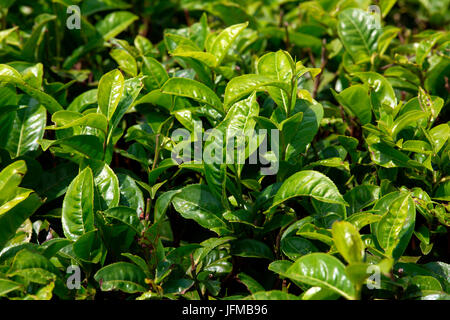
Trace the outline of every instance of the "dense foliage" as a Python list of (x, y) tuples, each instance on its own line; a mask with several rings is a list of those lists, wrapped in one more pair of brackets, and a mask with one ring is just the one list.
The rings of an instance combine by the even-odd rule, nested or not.
[[(11, 299), (440, 299), (450, 299), (450, 237), (450, 151), (449, 136), (450, 18), (449, 1), (431, 0), (315, 0), (311, 1), (277, 0), (206, 1), (196, 0), (0, 0), (0, 297)], [(234, 134), (245, 148), (231, 148), (231, 155), (244, 157), (246, 164), (221, 161), (186, 161), (186, 155), (213, 149), (212, 158), (225, 159), (223, 142)], [(268, 146), (255, 163), (249, 158), (263, 142)], [(72, 5), (81, 7), (80, 28), (75, 27), (78, 17)], [(176, 138), (174, 132), (188, 132), (188, 141)], [(260, 134), (246, 139), (243, 133), (254, 130)], [(263, 173), (270, 165), (276, 171)]]

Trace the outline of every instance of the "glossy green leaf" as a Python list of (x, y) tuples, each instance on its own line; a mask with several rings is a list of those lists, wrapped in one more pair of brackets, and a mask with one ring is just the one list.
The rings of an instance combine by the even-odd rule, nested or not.
[(227, 85), (225, 91), (224, 102), (224, 106), (225, 110), (228, 110), (232, 104), (250, 94), (254, 91), (258, 91), (265, 90), (267, 87), (272, 86), (277, 87), (283, 90), (289, 95), (289, 85), (283, 82), (267, 76), (252, 74), (247, 74), (237, 77), (233, 78)]
[(338, 35), (346, 50), (352, 57), (356, 63), (367, 60), (377, 49), (377, 43), (379, 36), (379, 24), (376, 23), (375, 17), (367, 12), (360, 9), (355, 9), (351, 8), (340, 12), (338, 16)]
[(272, 208), (291, 198), (302, 196), (309, 196), (323, 202), (347, 205), (346, 201), (345, 201), (335, 185), (328, 177), (319, 172), (310, 170), (305, 170), (296, 173), (285, 180), (275, 196), (273, 201)]
[(105, 216), (113, 218), (120, 221), (124, 223), (130, 227), (135, 231), (138, 233), (142, 230), (142, 226), (140, 222), (139, 216), (134, 209), (128, 207), (122, 206), (117, 207), (111, 208), (105, 211), (104, 212)]
[(224, 210), (220, 202), (213, 195), (205, 185), (191, 185), (182, 189), (180, 193), (178, 193), (172, 198), (172, 203), (176, 211), (178, 211), (185, 219), (192, 219), (205, 228), (210, 229), (220, 235), (226, 233), (228, 229), (227, 222), (222, 218), (222, 213)]
[(96, 28), (101, 35), (102, 35), (104, 40), (107, 41), (115, 37), (123, 31), (127, 29), (134, 21), (138, 20), (138, 17), (130, 12), (124, 11), (117, 11), (109, 14), (101, 21), (96, 25)]
[[(400, 194), (390, 202), (386, 213), (384, 213), (381, 219), (376, 226), (376, 237), (379, 244), (387, 254), (395, 258), (399, 258), (405, 249), (412, 235), (414, 228), (416, 211), (414, 202), (408, 194)], [(379, 200), (387, 201), (389, 200), (388, 195)], [(377, 204), (374, 209), (378, 209), (379, 205)]]
[(88, 167), (81, 171), (68, 187), (62, 206), (62, 224), (65, 236), (69, 239), (75, 241), (81, 236), (87, 232), (94, 230), (94, 187), (92, 170)]
[(298, 259), (286, 270), (285, 274), (288, 278), (305, 283), (309, 285), (323, 287), (333, 291), (350, 300), (356, 299), (356, 294), (354, 286), (346, 274), (344, 265), (336, 258), (330, 255), (322, 253), (312, 253)]
[(106, 116), (109, 121), (114, 113), (122, 97), (124, 90), (124, 80), (123, 76), (121, 72), (117, 70), (114, 70), (104, 75), (100, 80), (98, 92), (98, 103), (100, 111)]
[(357, 228), (350, 223), (345, 221), (339, 221), (334, 223), (332, 227), (332, 231), (334, 243), (336, 247), (339, 252), (344, 258), (348, 263), (358, 263), (363, 261), (364, 257), (364, 244), (358, 231)]
[(150, 91), (156, 89), (160, 89), (169, 78), (166, 71), (162, 65), (155, 59), (151, 57), (143, 57), (142, 73), (146, 76), (144, 82), (146, 89)]
[(248, 22), (244, 23), (231, 26), (223, 30), (214, 40), (209, 50), (217, 59), (216, 65), (220, 65), (222, 61), (225, 57), (233, 43), (242, 31), (248, 26)]
[(133, 264), (125, 262), (118, 262), (104, 267), (97, 272), (94, 277), (100, 284), (101, 289), (104, 291), (120, 290), (124, 292), (130, 293), (143, 292), (147, 290), (147, 286), (145, 282), (145, 274), (139, 267)]
[(198, 102), (207, 104), (211, 106), (221, 113), (223, 112), (223, 108), (222, 103), (215, 93), (209, 88), (205, 85), (197, 81), (185, 78), (170, 78), (164, 85), (161, 89), (163, 93), (190, 98)]

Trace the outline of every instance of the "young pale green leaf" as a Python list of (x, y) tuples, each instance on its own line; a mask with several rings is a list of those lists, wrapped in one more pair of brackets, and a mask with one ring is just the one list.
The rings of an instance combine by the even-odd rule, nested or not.
[(102, 114), (104, 114), (109, 121), (114, 113), (123, 95), (124, 89), (124, 78), (122, 74), (119, 70), (114, 70), (104, 75), (100, 80), (98, 91), (98, 102), (99, 108)]
[(234, 25), (225, 29), (217, 36), (209, 49), (210, 53), (217, 58), (216, 66), (220, 65), (223, 60), (227, 54), (230, 48), (236, 39), (243, 30), (248, 26), (248, 22)]
[(123, 95), (119, 102), (111, 119), (110, 132), (119, 125), (120, 121), (126, 112), (128, 112), (137, 98), (139, 94), (143, 87), (142, 78), (140, 77), (134, 77), (136, 78), (127, 79), (124, 83), (124, 88)]
[(93, 174), (91, 169), (88, 167), (79, 173), (69, 186), (63, 201), (62, 210), (62, 224), (64, 233), (67, 238), (74, 241), (87, 232), (94, 230), (94, 195)]
[(134, 21), (138, 20), (138, 16), (135, 15), (130, 12), (124, 11), (117, 11), (109, 14), (95, 26), (97, 30), (103, 37), (104, 41), (107, 41), (115, 37), (122, 32), (128, 28)]
[(0, 279), (0, 297), (5, 296), (9, 293), (18, 290), (23, 290), (23, 285), (20, 283), (5, 279)]
[(222, 103), (215, 93), (209, 88), (205, 85), (197, 81), (185, 78), (170, 78), (164, 85), (161, 89), (163, 93), (190, 98), (198, 102), (207, 104), (211, 106), (221, 113), (223, 113), (223, 107)]
[(120, 68), (121, 69), (129, 75), (133, 77), (137, 77), (137, 64), (135, 58), (129, 53), (125, 50), (119, 49), (115, 49), (110, 52), (111, 57), (117, 62)]
[(175, 50), (171, 52), (171, 55), (177, 57), (184, 57), (191, 58), (195, 59), (204, 63), (209, 67), (211, 68), (215, 68), (218, 64), (218, 58), (214, 55), (212, 53), (196, 50), (198, 49), (185, 45), (179, 45)]
[(356, 299), (356, 293), (354, 285), (348, 277), (345, 271), (345, 266), (336, 258), (328, 254), (322, 253), (312, 253), (302, 257), (297, 260), (285, 271), (284, 275), (290, 279), (305, 283), (312, 286), (322, 287), (333, 291), (350, 300)]
[(100, 284), (101, 289), (104, 291), (120, 290), (127, 293), (143, 292), (147, 291), (147, 285), (145, 281), (145, 273), (137, 266), (133, 264), (125, 262), (118, 262), (104, 267), (97, 272), (94, 277)]
[(364, 257), (364, 244), (358, 231), (356, 227), (350, 223), (345, 221), (336, 221), (332, 226), (332, 232), (334, 243), (339, 252), (345, 260), (349, 263), (358, 263), (363, 261)]
[(319, 172), (311, 170), (304, 170), (294, 174), (285, 180), (275, 196), (271, 208), (278, 206), (283, 202), (294, 197), (305, 196), (309, 196), (323, 202), (348, 205), (333, 182), (325, 175)]
[(19, 160), (9, 165), (3, 169), (0, 173), (0, 205), (4, 203), (11, 198), (14, 193), (16, 188), (18, 187), (27, 171), (27, 166), (25, 160)]
[(435, 153), (439, 152), (445, 144), (449, 138), (450, 136), (450, 126), (447, 122), (443, 124), (439, 125), (432, 128), (429, 132), (430, 141), (433, 145)]

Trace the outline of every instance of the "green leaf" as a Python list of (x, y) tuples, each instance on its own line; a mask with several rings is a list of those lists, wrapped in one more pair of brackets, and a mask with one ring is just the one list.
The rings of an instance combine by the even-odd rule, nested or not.
[(392, 136), (394, 140), (396, 139), (399, 132), (405, 128), (405, 127), (414, 125), (418, 120), (423, 119), (428, 119), (428, 113), (424, 111), (410, 111), (403, 114), (396, 119), (391, 129), (392, 131)]
[(237, 101), (241, 99), (255, 91), (259, 91), (266, 90), (267, 86), (272, 86), (277, 87), (285, 91), (289, 96), (290, 92), (290, 86), (284, 82), (275, 79), (271, 77), (261, 75), (253, 74), (248, 74), (236, 77), (230, 80), (227, 85), (225, 90), (224, 107), (227, 111), (231, 105)]
[(89, 113), (85, 115), (78, 112), (64, 110), (56, 112), (52, 116), (52, 120), (56, 125), (51, 127), (47, 127), (46, 129), (61, 130), (78, 126), (84, 126), (98, 129), (102, 131), (106, 134), (107, 128), (108, 123), (106, 118), (103, 114), (93, 113)]
[(54, 141), (48, 140), (41, 140), (40, 143), (43, 150), (46, 151), (49, 147), (58, 146), (62, 146), (64, 151), (68, 153), (75, 153), (94, 160), (99, 160), (103, 158), (103, 146), (100, 140), (97, 136), (91, 135), (77, 135), (67, 138), (65, 138)]
[(20, 184), (27, 171), (27, 166), (25, 160), (20, 160), (14, 162), (3, 169), (0, 173), (0, 203), (1, 205), (10, 199), (13, 194), (14, 194), (16, 189)]
[(304, 196), (309, 196), (323, 202), (348, 205), (333, 182), (326, 176), (319, 172), (310, 170), (304, 170), (294, 174), (284, 181), (274, 198), (271, 208), (275, 207), (287, 200), (295, 197)]
[(377, 51), (378, 39), (380, 34), (379, 29), (379, 25), (376, 21), (374, 16), (364, 10), (351, 8), (340, 12), (338, 16), (338, 24), (337, 29), (339, 37), (347, 52), (352, 56), (353, 60), (357, 63), (368, 60), (373, 53)]
[(113, 170), (105, 163), (98, 161), (89, 161), (89, 165), (93, 172), (94, 181), (95, 193), (94, 199), (96, 200), (95, 207), (98, 207), (99, 210), (105, 210), (112, 207), (116, 207), (119, 203), (120, 193), (119, 188), (119, 184), (118, 179)]
[(27, 281), (31, 282), (45, 285), (52, 281), (56, 280), (57, 275), (59, 274), (58, 270), (48, 259), (41, 255), (37, 253), (31, 251), (27, 249), (24, 249), (17, 253), (15, 257), (8, 273), (9, 276), (19, 276)]
[(120, 68), (121, 69), (129, 75), (133, 77), (137, 77), (137, 65), (136, 61), (132, 55), (125, 50), (119, 49), (113, 49), (110, 53), (111, 57), (117, 62)]
[(336, 258), (328, 254), (322, 253), (312, 253), (296, 260), (285, 272), (285, 276), (293, 280), (305, 283), (312, 286), (317, 286), (331, 290), (350, 300), (356, 300), (356, 292), (352, 283), (345, 272), (345, 266)]
[(217, 59), (216, 66), (219, 66), (227, 54), (230, 48), (236, 39), (243, 30), (248, 26), (248, 22), (234, 25), (223, 30), (214, 40), (209, 51)]
[[(42, 200), (38, 197), (36, 193), (31, 193), (27, 198), (16, 205), (8, 211), (0, 214), (0, 250), (4, 247), (7, 242), (16, 234), (16, 230), (42, 205)], [(0, 177), (0, 184), (2, 180)]]
[(354, 85), (337, 94), (333, 89), (333, 93), (337, 101), (345, 108), (351, 111), (352, 114), (359, 118), (362, 125), (366, 124), (371, 122), (372, 116), (371, 104), (370, 99), (368, 92), (368, 88), (363, 85)]
[(348, 210), (349, 214), (353, 214), (361, 210), (374, 203), (379, 198), (380, 188), (374, 185), (361, 185), (354, 187), (347, 192), (344, 196), (344, 198), (349, 204)]
[(5, 296), (9, 293), (18, 290), (22, 290), (23, 286), (22, 284), (10, 280), (4, 279), (0, 279), (0, 297)]
[(281, 249), (286, 256), (291, 260), (295, 260), (305, 255), (318, 251), (317, 247), (311, 242), (308, 240), (300, 237), (292, 236), (286, 236), (281, 241)]
[(257, 293), (255, 292), (265, 291), (264, 287), (261, 285), (254, 279), (248, 275), (242, 272), (238, 274), (237, 277), (241, 283), (243, 283), (251, 293)]
[(448, 123), (444, 123), (444, 124), (439, 125), (432, 128), (429, 132), (429, 136), (431, 139), (430, 143), (432, 143), (433, 147), (435, 153), (439, 152), (441, 149), (445, 144), (449, 138), (450, 136), (450, 127)]
[(151, 57), (143, 57), (142, 71), (143, 75), (148, 76), (143, 80), (145, 85), (146, 89), (150, 91), (156, 89), (160, 89), (169, 78), (167, 73), (163, 66), (155, 59)]
[(24, 60), (31, 61), (35, 60), (37, 57), (40, 41), (40, 39), (45, 29), (47, 24), (51, 21), (56, 19), (57, 16), (44, 13), (37, 17), (35, 26), (33, 27), (33, 31), (28, 39), (25, 43), (22, 49), (22, 55)]
[(334, 243), (337, 249), (342, 256), (349, 264), (362, 262), (364, 258), (364, 244), (358, 231), (356, 227), (350, 223), (345, 221), (335, 221), (332, 226), (332, 232)]
[(313, 104), (305, 100), (297, 100), (294, 110), (296, 113), (303, 112), (302, 120), (295, 136), (289, 143), (286, 150), (286, 160), (292, 159), (303, 153), (307, 150), (308, 146), (311, 142), (319, 130), (320, 124), (324, 114), (324, 109), (321, 104), (317, 103)]
[(31, 86), (24, 81), (20, 73), (16, 70), (8, 65), (0, 64), (0, 81), (13, 84), (33, 98), (37, 100), (43, 105), (45, 106), (47, 110), (51, 113), (55, 113), (56, 111), (63, 110), (62, 106), (51, 96)]
[(123, 31), (127, 29), (134, 21), (138, 20), (138, 16), (126, 11), (117, 11), (109, 14), (95, 26), (97, 30), (103, 37), (104, 41), (107, 41), (115, 37)]
[(187, 45), (178, 45), (176, 49), (173, 51), (169, 53), (172, 55), (178, 57), (183, 57), (192, 58), (202, 62), (206, 64), (207, 66), (211, 68), (215, 68), (218, 64), (218, 60), (216, 56), (211, 53), (207, 52), (200, 51), (198, 48), (194, 48)]
[(388, 108), (389, 109), (395, 109), (397, 106), (397, 101), (394, 90), (388, 80), (381, 75), (377, 73), (373, 72), (359, 72), (354, 74), (359, 78), (369, 87), (373, 111), (374, 111), (376, 115), (380, 113), (380, 109)]
[(143, 193), (137, 185), (135, 180), (129, 176), (124, 174), (119, 173), (117, 176), (119, 181), (120, 195), (120, 205), (126, 206), (136, 210), (139, 215), (144, 209), (144, 202)]
[[(290, 55), (284, 51), (280, 50), (276, 52), (271, 52), (266, 54), (259, 59), (257, 67), (258, 71), (258, 74), (271, 77), (279, 81), (288, 83), (289, 85), (293, 76), (294, 68), (295, 68), (294, 63)], [(279, 106), (283, 107), (287, 114), (290, 107), (291, 102), (287, 93), (282, 90), (282, 89), (274, 87), (269, 87), (268, 91), (270, 95)]]
[(386, 254), (396, 259), (400, 257), (408, 244), (414, 230), (415, 218), (416, 211), (414, 202), (409, 194), (389, 194), (381, 199), (377, 203), (374, 208), (374, 210), (382, 210), (386, 211), (379, 222), (375, 226), (374, 232), (377, 240), (380, 246), (384, 250)]
[(243, 239), (232, 242), (231, 247), (231, 254), (237, 256), (253, 258), (263, 258), (273, 260), (274, 257), (271, 249), (264, 243), (260, 241), (253, 239)]
[(104, 210), (104, 215), (108, 217), (110, 217), (120, 221), (132, 228), (136, 233), (140, 233), (142, 230), (142, 225), (141, 225), (139, 217), (135, 210), (131, 208), (122, 206), (117, 207), (111, 208), (105, 211)]
[(91, 169), (88, 167), (79, 173), (69, 186), (63, 201), (62, 210), (62, 224), (64, 233), (67, 238), (74, 241), (87, 232), (94, 230), (94, 210), (93, 206), (94, 198), (93, 174)]
[(104, 291), (120, 290), (127, 293), (143, 292), (147, 291), (147, 286), (145, 282), (145, 274), (139, 267), (133, 264), (125, 262), (120, 262), (111, 264), (101, 269), (95, 274), (94, 279), (100, 283), (100, 288)]
[(265, 291), (257, 292), (253, 294), (244, 300), (298, 300), (300, 299), (296, 296), (283, 291), (277, 290), (272, 290), (270, 291)]
[(222, 213), (224, 210), (221, 204), (205, 185), (190, 185), (185, 187), (172, 198), (172, 203), (176, 211), (180, 213), (185, 219), (192, 219), (205, 228), (210, 229), (220, 235), (228, 232), (228, 227), (226, 221), (222, 218)]
[(163, 93), (190, 98), (198, 102), (208, 104), (221, 113), (223, 113), (223, 108), (222, 103), (215, 93), (209, 88), (205, 85), (197, 81), (186, 78), (170, 78), (164, 85), (161, 89)]
[(102, 259), (105, 254), (105, 248), (102, 240), (98, 231), (94, 230), (86, 233), (79, 237), (73, 245), (73, 251), (77, 256), (79, 258), (84, 261), (94, 263), (99, 263)]
[(104, 114), (109, 121), (114, 113), (122, 97), (124, 90), (124, 79), (122, 73), (118, 70), (114, 70), (104, 75), (100, 80), (98, 91), (98, 103), (100, 111)]

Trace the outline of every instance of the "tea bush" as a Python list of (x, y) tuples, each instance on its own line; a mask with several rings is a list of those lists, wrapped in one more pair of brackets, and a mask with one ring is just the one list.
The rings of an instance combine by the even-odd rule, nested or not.
[(381, 0), (373, 4), (364, 0), (297, 1), (281, 0), (234, 1), (102, 0), (0, 0), (0, 297), (7, 299), (294, 299), (307, 300), (354, 299), (449, 299), (450, 153), (448, 116), (450, 64), (449, 1)]

